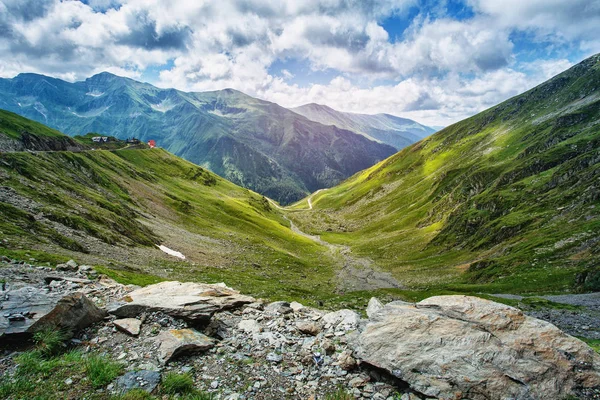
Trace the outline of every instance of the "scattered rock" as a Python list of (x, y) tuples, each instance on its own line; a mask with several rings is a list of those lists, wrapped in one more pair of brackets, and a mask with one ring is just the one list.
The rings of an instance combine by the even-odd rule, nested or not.
[(270, 353), (266, 355), (266, 360), (271, 362), (278, 363), (282, 361), (283, 359), (282, 355), (275, 353)]
[(300, 332), (314, 336), (316, 336), (320, 331), (320, 327), (314, 322), (304, 321), (300, 321), (295, 324), (297, 328)]
[(438, 296), (426, 299), (416, 304), (389, 304), (375, 314), (357, 340), (355, 351), (363, 361), (386, 370), (410, 384), (412, 388), (429, 396), (444, 398), (461, 398), (468, 393), (469, 399), (535, 399), (564, 398), (572, 394), (576, 387), (595, 387), (600, 385), (600, 356), (584, 343), (567, 335), (549, 323), (526, 316), (518, 309), (478, 298), (465, 296)]
[(196, 323), (202, 322), (207, 323), (215, 312), (238, 308), (245, 304), (251, 303), (256, 300), (249, 296), (242, 295), (237, 291), (222, 284), (205, 284), (199, 283), (170, 281), (172, 282), (163, 282), (145, 287), (131, 292), (124, 298), (124, 302), (112, 308), (109, 312), (120, 317), (133, 317), (144, 312), (153, 312), (160, 311), (175, 318), (179, 318)]
[(238, 329), (239, 329), (247, 333), (253, 334), (262, 332), (263, 329), (259, 323), (255, 320), (241, 320), (238, 325)]
[(335, 331), (342, 331), (344, 332), (357, 329), (360, 319), (359, 314), (354, 311), (346, 309), (341, 310), (337, 311), (326, 314), (321, 318), (321, 322), (324, 326), (326, 330), (331, 328)]
[(366, 311), (368, 318), (372, 318), (375, 314), (377, 312), (383, 308), (383, 305), (377, 298), (373, 297), (369, 300), (368, 305)]
[(151, 370), (139, 370), (137, 371), (131, 371), (118, 378), (115, 382), (115, 386), (118, 392), (122, 394), (134, 389), (141, 389), (149, 393), (152, 393), (160, 383), (161, 377), (159, 372)]
[(190, 353), (208, 350), (214, 346), (214, 341), (210, 338), (193, 329), (182, 329), (178, 330), (170, 330), (161, 332), (156, 338), (156, 342), (159, 343), (159, 361), (164, 364), (168, 363), (170, 361), (175, 357), (184, 353)]
[(121, 331), (133, 336), (138, 336), (140, 332), (142, 323), (139, 319), (133, 318), (125, 318), (123, 319), (118, 319), (113, 321), (113, 323), (117, 329), (121, 330)]
[(304, 309), (305, 308), (302, 304), (295, 301), (294, 301), (290, 303), (290, 307), (294, 312), (298, 312)]
[(342, 369), (347, 370), (351, 370), (355, 368), (357, 364), (355, 359), (352, 356), (352, 351), (348, 350), (345, 350), (338, 355), (337, 360), (338, 364)]
[(293, 310), (290, 306), (290, 303), (283, 301), (278, 301), (269, 304), (265, 307), (264, 311), (267, 313), (276, 315), (281, 314), (281, 315), (286, 314), (293, 312)]
[(62, 264), (57, 264), (56, 266), (56, 270), (61, 271), (77, 271), (78, 267), (78, 265), (74, 260), (70, 260), (66, 263)]

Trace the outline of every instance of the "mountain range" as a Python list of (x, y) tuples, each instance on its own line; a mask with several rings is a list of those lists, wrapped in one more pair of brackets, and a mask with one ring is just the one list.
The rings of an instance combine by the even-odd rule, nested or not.
[(71, 136), (95, 132), (120, 138), (136, 137), (144, 141), (155, 139), (158, 145), (185, 159), (202, 166), (237, 184), (268, 196), (284, 204), (299, 200), (310, 192), (334, 185), (362, 169), (367, 168), (393, 154), (397, 149), (414, 142), (432, 131), (412, 121), (390, 116), (362, 116), (340, 113), (338, 118), (323, 124), (273, 103), (257, 99), (232, 89), (198, 93), (188, 93), (172, 89), (160, 89), (148, 84), (102, 72), (82, 82), (71, 83), (37, 74), (21, 74), (11, 79), (0, 79), (0, 108), (14, 112), (59, 130)]
[(373, 115), (354, 113), (341, 112), (324, 105), (312, 103), (290, 109), (314, 121), (327, 125), (334, 125), (340, 128), (350, 130), (358, 133), (372, 140), (391, 145), (399, 150), (420, 140), (430, 135), (437, 130), (420, 124), (412, 120), (399, 117), (387, 114), (377, 114)]

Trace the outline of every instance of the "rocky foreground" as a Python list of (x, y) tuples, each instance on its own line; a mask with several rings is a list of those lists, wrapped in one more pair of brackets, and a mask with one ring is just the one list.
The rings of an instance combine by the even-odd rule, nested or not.
[(86, 350), (104, 353), (126, 364), (126, 373), (100, 391), (108, 395), (122, 393), (135, 388), (155, 392), (163, 374), (170, 371), (192, 373), (196, 386), (222, 399), (319, 399), (341, 387), (356, 398), (375, 399), (529, 399), (600, 398), (600, 356), (583, 342), (566, 334), (551, 324), (525, 315), (518, 309), (483, 299), (465, 296), (437, 296), (416, 303), (394, 302), (384, 305), (376, 299), (370, 300), (366, 319), (352, 310), (325, 311), (285, 302), (265, 303), (220, 284), (164, 282), (142, 288), (122, 285), (74, 262), (58, 265), (56, 269), (37, 267), (4, 259), (0, 275), (0, 341), (5, 349), (0, 362), (0, 374), (10, 376), (18, 366), (14, 361), (28, 335), (43, 328), (58, 327), (72, 331), (71, 343)]

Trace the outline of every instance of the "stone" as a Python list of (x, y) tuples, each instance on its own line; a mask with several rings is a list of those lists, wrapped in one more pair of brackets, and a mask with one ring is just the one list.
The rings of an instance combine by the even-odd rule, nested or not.
[(50, 285), (54, 282), (59, 282), (63, 281), (80, 284), (81, 285), (90, 284), (93, 282), (92, 281), (88, 279), (71, 277), (53, 276), (47, 276), (43, 278), (46, 283), (46, 284)]
[(332, 328), (336, 331), (341, 331), (345, 332), (351, 330), (356, 330), (360, 321), (360, 315), (354, 311), (346, 309), (341, 310), (337, 311), (326, 314), (321, 318), (321, 322), (326, 329)]
[(114, 326), (119, 330), (130, 335), (134, 336), (138, 336), (140, 332), (142, 323), (141, 320), (134, 318), (126, 318), (122, 319), (118, 319), (113, 321)]
[(405, 393), (401, 396), (400, 400), (422, 400), (418, 396), (412, 393)]
[(171, 330), (163, 331), (156, 337), (156, 341), (159, 345), (159, 359), (162, 364), (166, 364), (174, 358), (182, 354), (203, 351), (213, 348), (215, 343), (212, 339), (193, 329), (173, 329)]
[(551, 324), (525, 315), (518, 309), (491, 301), (469, 296), (435, 296), (414, 304), (402, 303), (388, 304), (375, 314), (353, 341), (354, 353), (364, 362), (386, 370), (406, 382), (416, 391), (435, 398), (461, 398), (467, 395), (471, 400), (529, 399), (533, 400), (565, 398), (572, 395), (575, 388), (591, 388), (600, 386), (600, 356), (583, 342), (566, 334)]
[(290, 303), (290, 307), (294, 312), (298, 312), (304, 309), (305, 308), (301, 303), (294, 301)]
[(264, 309), (265, 313), (272, 314), (276, 315), (281, 314), (281, 315), (286, 314), (293, 312), (292, 308), (290, 307), (290, 303), (283, 301), (276, 301), (278, 302), (273, 302), (268, 304)]
[(266, 357), (267, 361), (278, 363), (282, 361), (283, 359), (283, 358), (280, 354), (274, 353), (268, 353)]
[(369, 300), (368, 305), (366, 311), (368, 318), (372, 318), (375, 314), (377, 312), (383, 308), (383, 305), (377, 298), (373, 297)]
[(78, 264), (73, 260), (69, 260), (67, 263), (59, 264), (56, 265), (56, 270), (61, 271), (77, 271), (78, 267)]
[(334, 342), (328, 339), (324, 339), (321, 344), (321, 347), (324, 352), (328, 355), (333, 355), (331, 354), (335, 353), (336, 348)]
[(62, 329), (70, 335), (92, 324), (101, 320), (106, 316), (106, 312), (100, 309), (84, 295), (78, 292), (63, 297), (31, 287), (23, 287), (18, 289), (5, 292), (4, 300), (0, 301), (0, 336), (26, 333), (30, 334), (45, 328), (53, 328)]
[(159, 372), (152, 370), (140, 370), (136, 371), (132, 371), (128, 372), (116, 379), (114, 387), (122, 394), (134, 389), (141, 389), (149, 393), (153, 393), (161, 381), (161, 375)]
[(296, 324), (297, 329), (301, 332), (307, 334), (314, 336), (315, 336), (320, 333), (320, 328), (315, 322), (303, 321), (298, 321)]
[(220, 311), (235, 309), (255, 301), (255, 299), (249, 296), (242, 295), (237, 291), (226, 286), (222, 283), (218, 284), (209, 284), (186, 282), (169, 281), (147, 286), (133, 291), (124, 297), (124, 301), (111, 308), (108, 312), (119, 317), (134, 317), (144, 312), (148, 313), (160, 311), (174, 318), (180, 318), (195, 323), (207, 323), (215, 312)]
[(337, 362), (340, 367), (341, 368), (347, 371), (351, 370), (355, 368), (357, 364), (355, 359), (352, 356), (352, 351), (350, 350), (344, 350), (344, 351), (337, 355)]
[(92, 271), (93, 269), (93, 267), (92, 266), (84, 265), (80, 265), (78, 268), (78, 272), (83, 273), (87, 273)]
[(259, 323), (255, 320), (251, 320), (247, 319), (249, 320), (241, 320), (238, 325), (238, 329), (250, 334), (258, 333), (262, 332), (263, 329)]

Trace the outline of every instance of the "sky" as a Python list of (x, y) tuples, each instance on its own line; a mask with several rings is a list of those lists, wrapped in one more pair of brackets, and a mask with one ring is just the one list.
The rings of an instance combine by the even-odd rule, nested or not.
[(230, 88), (289, 107), (315, 102), (343, 111), (375, 114), (383, 112), (414, 119), (430, 126), (445, 126), (463, 119), (535, 86), (589, 56), (600, 52), (600, 0), (229, 0), (70, 0), (0, 0), (0, 76), (9, 78), (23, 72), (39, 73), (71, 81), (83, 80), (97, 73), (105, 71), (147, 82), (163, 88), (173, 87), (184, 91), (203, 91)]

